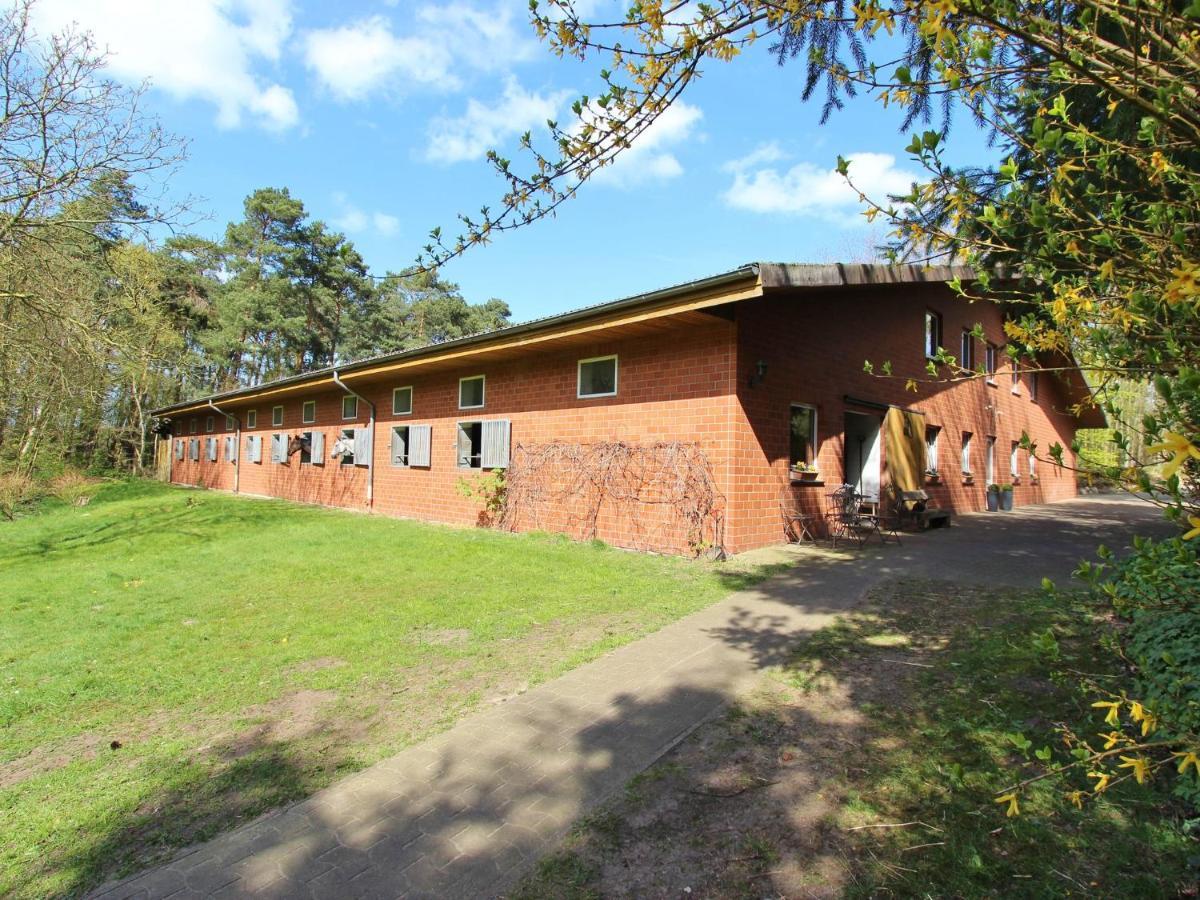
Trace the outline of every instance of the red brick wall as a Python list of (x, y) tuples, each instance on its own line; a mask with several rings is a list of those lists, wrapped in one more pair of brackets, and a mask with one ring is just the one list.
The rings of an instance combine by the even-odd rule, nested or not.
[[(476, 479), (481, 472), (457, 467), (457, 422), (503, 418), (511, 420), (512, 448), (557, 440), (582, 443), (609, 441), (648, 444), (658, 441), (697, 441), (708, 457), (719, 485), (727, 483), (732, 409), (731, 377), (735, 326), (714, 316), (709, 324), (685, 326), (660, 336), (599, 342), (562, 353), (532, 353), (521, 361), (498, 364), (471, 362), (462, 369), (433, 374), (399, 374), (386, 381), (354, 381), (350, 386), (376, 404), (374, 510), (386, 514), (459, 524), (475, 524), (482, 508), (479, 500), (462, 496), (457, 489), (460, 478)], [(360, 403), (358, 422), (342, 422), (340, 391), (297, 395), (284, 401), (284, 426), (271, 428), (271, 402), (229, 406), (244, 422), (247, 409), (257, 409), (258, 428), (243, 431), (240, 491), (345, 507), (365, 508), (366, 467), (343, 467), (328, 459), (323, 466), (301, 465), (298, 454), (282, 465), (270, 462), (270, 435), (275, 432), (325, 431), (327, 453), (342, 426), (367, 424), (368, 408)], [(683, 552), (687, 550), (672, 510), (649, 508), (638, 517), (602, 515), (597, 522), (597, 537), (615, 545)], [(402, 424), (432, 425), (431, 467), (401, 468), (390, 465), (390, 428)], [(616, 353), (619, 358), (619, 394), (612, 398), (577, 399), (577, 360)], [(231, 489), (233, 465), (223, 462), (178, 462), (173, 458), (172, 481)], [(522, 527), (564, 532), (578, 538), (591, 536), (575, 510), (556, 504), (522, 518)], [(478, 374), (487, 376), (484, 409), (458, 410), (458, 378)], [(413, 386), (412, 414), (392, 415), (392, 390), (402, 386)], [(246, 462), (245, 434), (263, 435), (263, 462)], [(306, 399), (317, 399), (316, 424), (301, 424), (301, 404)], [(184, 415), (175, 426), (185, 431), (190, 416)]]
[[(738, 305), (737, 393), (739, 402), (735, 478), (730, 490), (731, 523), (728, 548), (733, 553), (782, 539), (781, 505), (819, 514), (825, 508), (825, 495), (844, 480), (842, 430), (846, 410), (884, 415), (882, 411), (845, 403), (845, 396), (924, 411), (927, 425), (940, 426), (939, 465), (943, 483), (925, 488), (941, 506), (962, 512), (985, 508), (985, 442), (988, 435), (996, 436), (996, 481), (1009, 481), (1009, 445), (1027, 431), (1043, 452), (1056, 441), (1069, 446), (1075, 428), (1057, 381), (1049, 373), (1039, 376), (1039, 402), (1031, 402), (1028, 374), (1023, 377), (1017, 394), (1013, 394), (1007, 358), (1001, 353), (995, 387), (977, 379), (949, 385), (922, 384), (917, 394), (905, 389), (905, 376), (925, 377), (924, 316), (927, 307), (943, 314), (943, 344), (958, 357), (961, 331), (982, 323), (987, 339), (1000, 347), (1005, 344), (1001, 308), (991, 304), (968, 304), (943, 286), (931, 285), (775, 295)], [(792, 403), (808, 404), (818, 409), (819, 469), (825, 487), (789, 484), (789, 408)], [(1039, 484), (1029, 483), (1027, 453), (1018, 453), (1022, 476), (1013, 496), (1016, 505), (1065, 499), (1075, 495), (1075, 483), (1070, 471), (1038, 461)], [(964, 485), (960, 466), (961, 432), (973, 432), (972, 462), (974, 485)], [(891, 361), (896, 378), (874, 377), (863, 370), (868, 359), (879, 373), (885, 361)], [(747, 382), (760, 360), (768, 364), (764, 380), (752, 389)], [(984, 362), (984, 342), (976, 341), (977, 361)]]

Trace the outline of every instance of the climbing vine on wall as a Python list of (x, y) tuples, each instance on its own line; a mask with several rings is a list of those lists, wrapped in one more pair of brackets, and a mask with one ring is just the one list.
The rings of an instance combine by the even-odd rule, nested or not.
[(724, 540), (725, 498), (716, 487), (708, 457), (696, 442), (661, 442), (639, 446), (622, 442), (573, 443), (557, 441), (541, 444), (516, 446), (506, 477), (504, 508), (498, 523), (509, 530), (530, 529), (565, 531), (580, 539), (595, 539), (601, 531), (621, 534), (620, 545), (638, 549), (676, 552), (686, 548), (696, 555), (721, 550)]

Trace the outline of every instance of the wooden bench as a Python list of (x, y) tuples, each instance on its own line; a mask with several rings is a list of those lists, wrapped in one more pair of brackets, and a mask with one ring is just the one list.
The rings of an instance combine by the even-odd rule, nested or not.
[(931, 505), (932, 501), (926, 491), (922, 490), (901, 491), (898, 512), (902, 524), (910, 520), (922, 531), (928, 528), (951, 527), (951, 512)]

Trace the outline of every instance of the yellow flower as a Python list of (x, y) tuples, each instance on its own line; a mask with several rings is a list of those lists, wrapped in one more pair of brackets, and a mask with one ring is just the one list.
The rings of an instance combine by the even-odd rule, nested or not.
[(1184, 261), (1179, 268), (1172, 270), (1173, 279), (1167, 286), (1163, 299), (1169, 304), (1173, 304), (1200, 296), (1200, 266), (1192, 262)]
[(1092, 704), (1092, 708), (1107, 708), (1108, 712), (1105, 718), (1105, 723), (1114, 726), (1119, 724), (1119, 710), (1121, 706), (1121, 701), (1097, 701)]
[(1141, 723), (1141, 735), (1144, 737), (1152, 733), (1157, 727), (1157, 716), (1148, 710), (1145, 714)]
[(1087, 777), (1098, 779), (1097, 784), (1093, 787), (1093, 792), (1097, 794), (1101, 793), (1107, 789), (1111, 776), (1109, 773), (1099, 772), (1090, 772)]
[(1172, 457), (1165, 465), (1163, 471), (1163, 478), (1170, 478), (1183, 464), (1189, 456), (1200, 461), (1200, 448), (1196, 447), (1187, 436), (1172, 432), (1167, 432), (1162, 443), (1156, 444), (1147, 448), (1148, 453), (1169, 453)]
[(996, 798), (994, 802), (1003, 804), (1004, 803), (1008, 804), (1006, 815), (1011, 818), (1020, 814), (1017, 792), (1012, 792)]
[(1190, 530), (1184, 533), (1183, 538), (1185, 540), (1189, 540), (1200, 536), (1200, 517), (1188, 515), (1188, 523), (1192, 526)]
[(1183, 752), (1174, 752), (1172, 755), (1180, 760), (1178, 767), (1179, 774), (1186, 774), (1186, 770), (1189, 765), (1193, 767), (1198, 775), (1200, 775), (1200, 757), (1198, 757), (1195, 750)]
[(1104, 750), (1109, 750), (1119, 741), (1123, 739), (1123, 736), (1121, 732), (1115, 730), (1106, 734), (1101, 732), (1098, 736), (1104, 739), (1105, 743), (1103, 747)]
[(1084, 792), (1080, 790), (1075, 790), (1065, 794), (1068, 800), (1079, 809), (1082, 809)]
[(1143, 757), (1135, 757), (1119, 756), (1122, 761), (1118, 768), (1128, 768), (1132, 769), (1135, 779), (1139, 784), (1143, 784), (1150, 770), (1150, 763)]

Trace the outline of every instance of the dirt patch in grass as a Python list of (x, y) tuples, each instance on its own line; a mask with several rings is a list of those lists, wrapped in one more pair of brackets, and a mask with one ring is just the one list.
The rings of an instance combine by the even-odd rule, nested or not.
[(1176, 896), (1195, 881), (1186, 859), (1197, 850), (1183, 825), (1183, 812), (1160, 790), (1102, 799), (1090, 812), (1077, 812), (1053, 789), (1029, 791), (1029, 815), (1007, 820), (992, 801), (997, 791), (1038, 764), (1016, 752), (1006, 735), (1021, 730), (1039, 746), (1050, 739), (1051, 723), (1092, 713), (1035, 648), (1034, 633), (1053, 627), (1063, 651), (1095, 673), (1108, 664), (1096, 644), (1097, 629), (1080, 610), (1053, 608), (1041, 595), (918, 581), (897, 581), (874, 589), (862, 611), (842, 617), (798, 646), (789, 662), (766, 674), (752, 692), (631, 782), (622, 796), (579, 823), (566, 842), (512, 893), (514, 898), (728, 898), (867, 896)]

